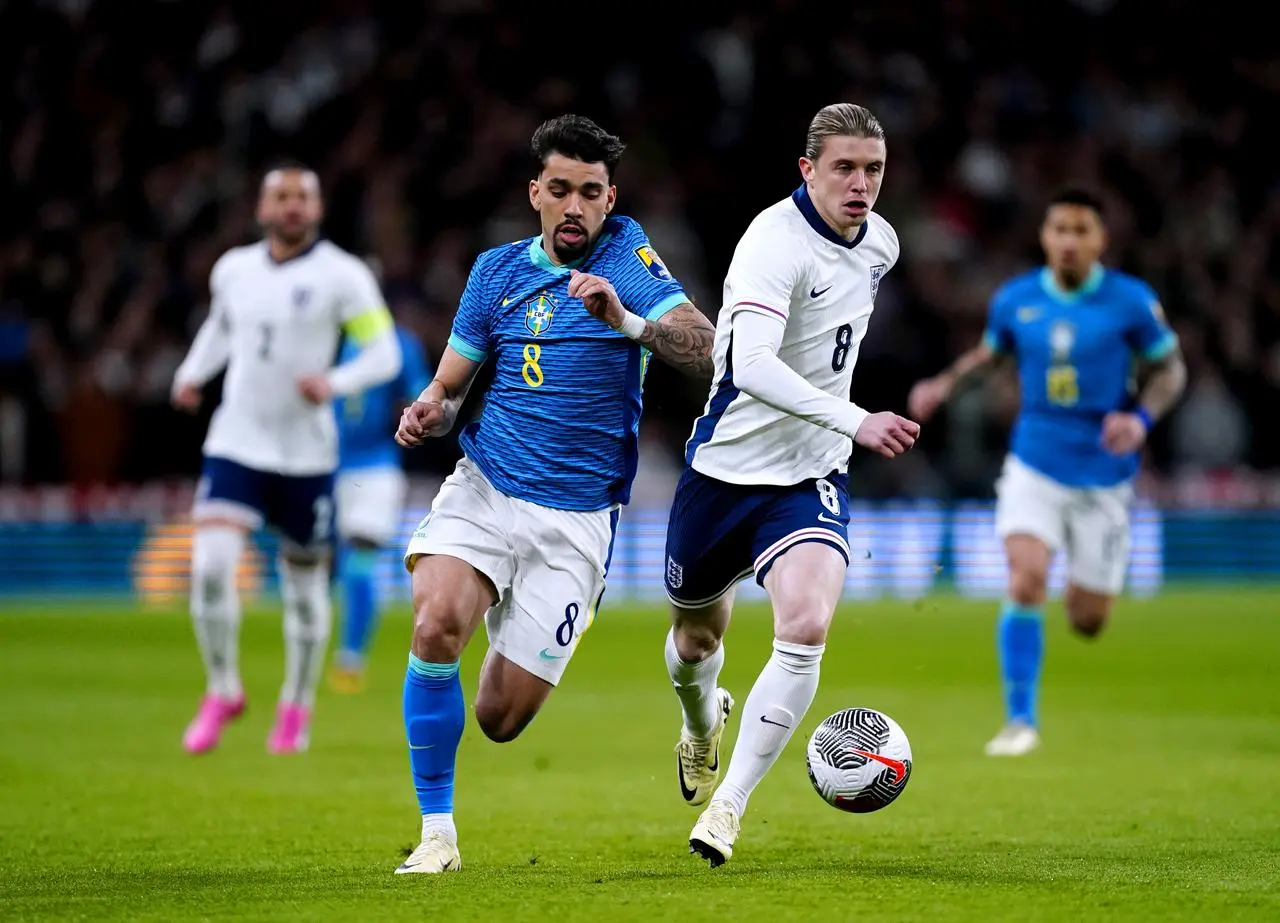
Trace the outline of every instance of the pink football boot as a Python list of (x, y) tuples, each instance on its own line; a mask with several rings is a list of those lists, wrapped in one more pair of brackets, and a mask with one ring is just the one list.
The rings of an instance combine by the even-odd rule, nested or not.
[(225, 699), (208, 693), (202, 700), (197, 714), (185, 731), (183, 739), (183, 746), (190, 754), (201, 754), (209, 752), (215, 748), (225, 727), (243, 713), (245, 708), (245, 698), (243, 694), (234, 699)]
[(268, 753), (277, 754), (300, 753), (307, 749), (309, 740), (308, 729), (311, 709), (301, 705), (281, 703), (278, 707), (276, 723), (267, 740)]

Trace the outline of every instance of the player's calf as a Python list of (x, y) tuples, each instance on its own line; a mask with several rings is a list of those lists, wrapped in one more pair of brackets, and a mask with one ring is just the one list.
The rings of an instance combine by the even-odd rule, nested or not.
[(552, 684), (517, 665), (493, 649), (488, 652), (483, 666), (475, 703), (476, 720), (483, 732), (491, 741), (498, 743), (510, 742), (520, 735), (536, 715), (554, 688)]
[(1085, 589), (1074, 584), (1068, 584), (1065, 595), (1065, 606), (1071, 626), (1075, 632), (1085, 638), (1091, 639), (1099, 635), (1107, 623), (1113, 600), (1112, 596)]

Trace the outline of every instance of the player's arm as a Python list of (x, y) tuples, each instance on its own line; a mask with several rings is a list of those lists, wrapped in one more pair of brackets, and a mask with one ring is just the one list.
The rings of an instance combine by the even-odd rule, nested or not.
[(1168, 326), (1154, 292), (1148, 292), (1148, 301), (1138, 313), (1138, 320), (1126, 335), (1131, 347), (1139, 359), (1141, 377), (1145, 380), (1133, 410), (1109, 413), (1103, 422), (1103, 446), (1112, 452), (1121, 455), (1137, 452), (1145, 442), (1150, 429), (1173, 407), (1185, 389), (1187, 373), (1176, 334)]
[(413, 447), (421, 444), (426, 438), (443, 436), (452, 429), (459, 411), (483, 362), (469, 358), (456, 350), (451, 343), (445, 351), (435, 376), (414, 402), (404, 409), (395, 439), (402, 446)]
[(813, 385), (795, 371), (778, 356), (786, 326), (785, 320), (747, 308), (736, 310), (732, 315), (732, 353), (733, 383), (740, 391), (782, 412), (848, 436), (860, 445), (887, 457), (899, 455), (912, 447), (921, 429), (917, 424), (890, 412), (872, 413), (847, 400), (832, 395)]
[(332, 396), (348, 396), (391, 381), (400, 373), (403, 359), (392, 316), (383, 304), (347, 318), (343, 325), (343, 333), (357, 345), (358, 351), (351, 359), (328, 370), (323, 377)]
[(1006, 311), (999, 291), (990, 304), (987, 327), (979, 344), (965, 352), (941, 373), (917, 383), (911, 390), (908, 400), (908, 410), (913, 418), (924, 421), (933, 415), (941, 405), (947, 402), (958, 388), (972, 380), (1010, 354), (1013, 349), (1012, 333), (1005, 320)]
[(171, 401), (176, 408), (189, 412), (195, 412), (199, 407), (201, 400), (201, 389), (228, 365), (230, 354), (230, 325), (225, 308), (217, 296), (216, 267), (210, 283), (212, 294), (209, 314), (199, 329), (190, 349), (175, 373), (171, 391)]

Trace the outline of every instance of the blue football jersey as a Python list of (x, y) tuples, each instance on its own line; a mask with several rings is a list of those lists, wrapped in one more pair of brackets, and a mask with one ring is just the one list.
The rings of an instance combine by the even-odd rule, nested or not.
[(574, 266), (559, 267), (546, 256), (539, 236), (494, 248), (481, 254), (473, 266), (453, 323), (449, 346), (470, 360), (494, 362), (494, 377), (478, 419), (465, 428), (460, 439), (463, 450), (497, 488), (508, 496), (558, 509), (592, 511), (628, 501), (637, 463), (641, 391), (649, 354), (630, 339), (588, 314), (581, 301), (566, 294), (572, 268), (609, 279), (627, 310), (653, 320), (689, 299), (655, 252), (639, 224), (627, 217), (610, 217), (591, 252)]
[[(340, 470), (401, 465), (400, 448), (393, 438), (403, 402), (416, 398), (430, 382), (431, 374), (421, 343), (415, 335), (398, 326), (396, 331), (402, 355), (402, 366), (399, 375), (393, 380), (363, 392), (334, 401), (339, 430)], [(358, 352), (358, 347), (347, 338), (340, 349), (339, 362), (344, 362)]]
[(1097, 266), (1076, 292), (1062, 291), (1048, 267), (1022, 274), (1006, 282), (991, 299), (985, 342), (997, 352), (1012, 355), (1017, 361), (1021, 392), (1021, 409), (1012, 434), (1011, 453), (1029, 466), (1063, 484), (1075, 487), (1110, 486), (1129, 480), (1138, 472), (1138, 455), (1115, 456), (1102, 447), (1102, 421), (1110, 411), (1134, 409), (1134, 357), (1160, 361), (1177, 347), (1177, 337), (1166, 323), (1157, 296), (1147, 284), (1127, 274)]

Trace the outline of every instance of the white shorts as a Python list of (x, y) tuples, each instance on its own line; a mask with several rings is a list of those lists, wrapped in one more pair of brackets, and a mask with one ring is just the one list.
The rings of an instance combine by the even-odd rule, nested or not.
[(997, 501), (995, 514), (996, 530), (1001, 540), (1017, 533), (1041, 539), (1053, 551), (1066, 549), (1068, 582), (1083, 589), (1109, 595), (1118, 595), (1124, 587), (1130, 548), (1129, 506), (1134, 492), (1130, 483), (1100, 488), (1076, 488), (1067, 486), (1040, 473), (1013, 456), (1008, 456), (996, 485)]
[(459, 558), (490, 579), (498, 593), (498, 602), (485, 614), (486, 629), (491, 647), (514, 664), (556, 686), (583, 635), (591, 625), (603, 591), (620, 509), (616, 508), (587, 512), (558, 510), (506, 496), (491, 485), (471, 460), (464, 457), (440, 488), (428, 513), (410, 540), (405, 555), (405, 565), (411, 572), (419, 556), (441, 554)]
[(390, 544), (400, 532), (407, 486), (404, 472), (396, 466), (339, 471), (335, 484), (336, 528), (338, 536), (343, 539), (363, 539), (381, 546)]

